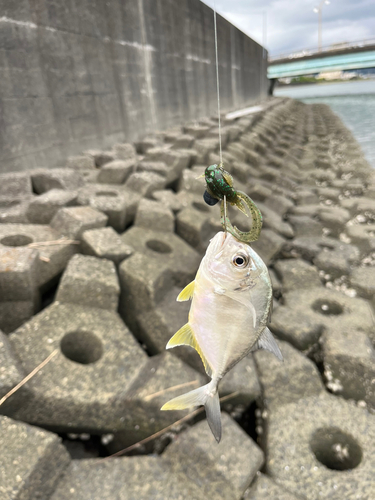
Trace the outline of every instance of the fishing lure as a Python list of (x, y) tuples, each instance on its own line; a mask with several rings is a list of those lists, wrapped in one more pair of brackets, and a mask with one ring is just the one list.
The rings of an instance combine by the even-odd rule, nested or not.
[[(262, 226), (262, 216), (260, 211), (251, 198), (243, 192), (235, 189), (233, 185), (233, 178), (222, 166), (222, 164), (218, 165), (214, 164), (206, 168), (204, 175), (206, 183), (206, 190), (203, 197), (206, 203), (211, 206), (216, 204), (220, 200), (222, 200), (221, 207), (221, 224), (226, 230), (241, 242), (248, 243), (255, 241), (259, 238)], [(235, 225), (234, 227), (226, 213), (226, 203), (230, 203), (233, 206), (235, 206), (248, 217), (250, 213), (252, 220), (252, 226), (249, 232), (240, 231)]]

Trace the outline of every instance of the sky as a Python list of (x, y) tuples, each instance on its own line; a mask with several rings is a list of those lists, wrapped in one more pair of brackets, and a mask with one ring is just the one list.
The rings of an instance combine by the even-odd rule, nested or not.
[[(288, 54), (304, 49), (318, 48), (318, 15), (312, 11), (320, 1), (307, 0), (216, 0), (216, 11), (259, 43), (262, 43), (263, 35), (263, 12), (266, 12), (267, 24), (267, 38), (266, 47), (271, 55)], [(322, 46), (349, 41), (357, 41), (371, 38), (375, 38), (375, 0), (331, 0), (329, 5), (323, 5), (322, 14)], [(203, 0), (208, 6), (213, 7), (214, 0)]]

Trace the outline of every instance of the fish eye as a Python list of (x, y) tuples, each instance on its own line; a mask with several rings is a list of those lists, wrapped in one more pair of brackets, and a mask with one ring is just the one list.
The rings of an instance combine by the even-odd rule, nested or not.
[(239, 268), (243, 268), (247, 266), (249, 262), (249, 257), (246, 255), (241, 253), (239, 254), (234, 255), (233, 260), (232, 258), (233, 265)]

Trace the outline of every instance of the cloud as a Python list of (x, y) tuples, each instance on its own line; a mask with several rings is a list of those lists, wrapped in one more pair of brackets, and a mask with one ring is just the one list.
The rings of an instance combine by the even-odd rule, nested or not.
[[(308, 48), (314, 48), (318, 42), (318, 15), (314, 13), (313, 8), (320, 2), (312, 0), (265, 0), (261, 3), (257, 0), (216, 0), (216, 8), (218, 12), (256, 41), (262, 44), (263, 34), (263, 12), (267, 11), (267, 41), (266, 46), (271, 54), (289, 53)], [(323, 45), (329, 45), (346, 41), (350, 42), (375, 37), (375, 0), (331, 0), (331, 4), (323, 6), (322, 17), (323, 17), (322, 30)], [(206, 4), (213, 8), (214, 0), (205, 0)]]

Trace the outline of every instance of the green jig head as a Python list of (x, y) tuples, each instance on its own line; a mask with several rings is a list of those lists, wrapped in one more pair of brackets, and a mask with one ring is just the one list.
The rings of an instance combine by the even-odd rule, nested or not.
[[(206, 182), (206, 191), (204, 195), (204, 199), (207, 204), (212, 205), (216, 204), (218, 200), (222, 200), (221, 207), (221, 223), (224, 229), (230, 233), (241, 242), (248, 243), (255, 241), (259, 238), (262, 226), (262, 216), (260, 211), (251, 198), (241, 191), (235, 190), (233, 186), (233, 177), (223, 168), (222, 164), (218, 165), (214, 164), (206, 168), (204, 175)], [(240, 231), (237, 227), (232, 225), (229, 218), (226, 214), (225, 200), (235, 206), (248, 217), (250, 215), (252, 219), (252, 226), (250, 230), (246, 232)]]

